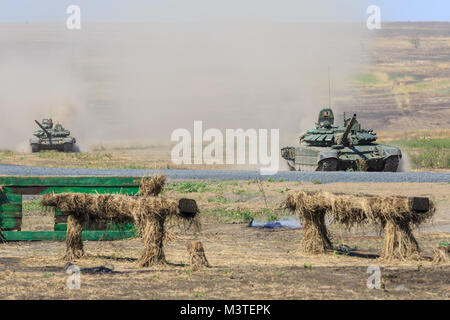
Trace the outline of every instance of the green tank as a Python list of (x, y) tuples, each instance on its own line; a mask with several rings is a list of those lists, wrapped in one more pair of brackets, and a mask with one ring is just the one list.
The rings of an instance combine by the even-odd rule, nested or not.
[(56, 150), (64, 152), (71, 152), (74, 150), (74, 146), (76, 142), (75, 138), (70, 136), (70, 131), (65, 129), (61, 124), (56, 124), (54, 127), (52, 119), (43, 119), (41, 124), (35, 119), (36, 124), (41, 128), (33, 133), (34, 137), (30, 139), (30, 143), (32, 152), (38, 152), (41, 150)]
[(344, 112), (344, 123), (342, 126), (334, 125), (334, 115), (332, 109), (326, 108), (320, 111), (318, 121), (315, 129), (311, 129), (307, 131), (300, 136), (299, 146), (295, 147), (286, 147), (281, 149), (281, 156), (286, 160), (290, 170), (303, 171), (338, 171), (342, 170), (365, 171), (381, 171), (396, 172), (402, 155), (401, 150), (395, 147), (380, 144), (376, 143), (377, 135), (370, 129), (362, 129), (356, 118), (356, 113), (350, 118), (346, 118)]

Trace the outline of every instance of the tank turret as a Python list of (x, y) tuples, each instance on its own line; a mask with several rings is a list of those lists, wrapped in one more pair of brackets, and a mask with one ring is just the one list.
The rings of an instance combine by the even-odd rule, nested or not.
[[(42, 130), (47, 136), (50, 140), (52, 136), (51, 133), (46, 129), (51, 129), (51, 125), (50, 128), (48, 124), (44, 122), (46, 124), (45, 126), (37, 121), (36, 119), (35, 122)], [(45, 118), (44, 120), (46, 120)]]
[(318, 123), (316, 124), (317, 128), (323, 127), (326, 128), (330, 127), (334, 125), (334, 115), (332, 109), (328, 108), (324, 108), (326, 109), (323, 109), (319, 112)]

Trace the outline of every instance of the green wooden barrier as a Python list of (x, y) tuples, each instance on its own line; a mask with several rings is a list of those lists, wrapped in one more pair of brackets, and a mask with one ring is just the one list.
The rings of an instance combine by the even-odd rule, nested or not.
[[(67, 192), (88, 193), (116, 193), (134, 195), (139, 189), (141, 177), (93, 177), (77, 176), (55, 177), (32, 177), (4, 176), (0, 179), (1, 190), (0, 195), (0, 236), (3, 240), (10, 241), (39, 240), (65, 240), (67, 225), (67, 217), (57, 210), (55, 212), (55, 216), (54, 231), (21, 231), (22, 217), (22, 195), (42, 195), (46, 193), (63, 193)], [(83, 240), (111, 240), (129, 238), (135, 236), (134, 224), (111, 224), (93, 227), (88, 226), (82, 233)]]

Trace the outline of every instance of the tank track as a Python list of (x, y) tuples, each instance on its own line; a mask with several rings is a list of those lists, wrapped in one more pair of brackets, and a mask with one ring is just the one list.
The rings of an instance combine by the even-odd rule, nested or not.
[(391, 156), (386, 159), (385, 162), (383, 171), (386, 172), (396, 172), (398, 168), (399, 164), (399, 157), (395, 156)]

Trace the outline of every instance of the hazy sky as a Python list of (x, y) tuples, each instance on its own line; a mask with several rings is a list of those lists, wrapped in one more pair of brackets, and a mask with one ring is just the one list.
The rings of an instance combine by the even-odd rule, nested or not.
[[(341, 10), (338, 10), (341, 16), (330, 14), (329, 1), (326, 1), (328, 9), (321, 8), (325, 2), (321, 0), (198, 0), (88, 0), (1, 0), (0, 5), (0, 21), (65, 21), (67, 15), (64, 10), (72, 3), (81, 6), (84, 21), (114, 21), (123, 20), (134, 21), (138, 20), (165, 21), (193, 21), (216, 20), (261, 20), (284, 21), (308, 21), (311, 16), (317, 17), (317, 12), (324, 11), (323, 19), (327, 21), (334, 20), (356, 20), (363, 21), (367, 18), (366, 9), (368, 5), (377, 5), (381, 8), (382, 20), (387, 21), (450, 21), (450, 0), (335, 0), (333, 5), (337, 8), (349, 7), (349, 16), (342, 16)], [(356, 12), (354, 7), (360, 7)], [(314, 14), (309, 13), (314, 10)]]
[[(329, 102), (328, 68), (331, 68), (332, 95), (348, 90), (348, 80), (365, 69), (371, 58), (371, 44), (374, 33), (366, 28), (368, 5), (380, 5), (382, 21), (403, 20), (448, 20), (449, 1), (425, 0), (161, 0), (0, 0), (0, 104), (6, 117), (0, 119), (0, 149), (26, 150), (30, 131), (33, 120), (51, 116), (69, 128), (82, 147), (110, 141), (144, 141), (148, 143), (169, 143), (171, 132), (177, 128), (191, 128), (194, 120), (202, 120), (209, 128), (282, 128), (280, 138), (281, 142), (296, 141), (296, 136), (314, 123), (319, 109)], [(81, 6), (81, 24), (91, 21), (128, 22), (152, 22), (156, 23), (86, 24), (78, 33), (66, 29), (67, 7), (72, 4)], [(332, 23), (341, 21), (357, 21), (361, 23)], [(27, 21), (55, 23), (23, 23)], [(335, 111), (341, 114), (337, 104)], [(330, 22), (320, 24), (310, 22)]]

